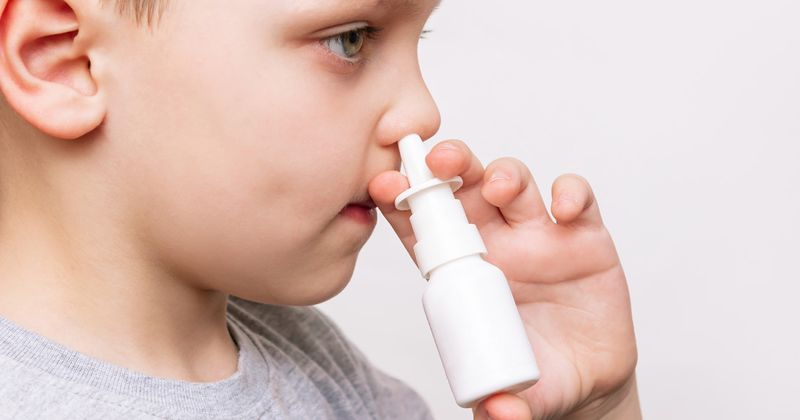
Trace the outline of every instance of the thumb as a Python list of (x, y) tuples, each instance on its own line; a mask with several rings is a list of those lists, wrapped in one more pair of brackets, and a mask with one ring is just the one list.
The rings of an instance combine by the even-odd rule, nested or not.
[(491, 396), (480, 402), (477, 407), (473, 409), (474, 420), (532, 420), (532, 413), (528, 402), (522, 398), (514, 394), (506, 393), (500, 393)]

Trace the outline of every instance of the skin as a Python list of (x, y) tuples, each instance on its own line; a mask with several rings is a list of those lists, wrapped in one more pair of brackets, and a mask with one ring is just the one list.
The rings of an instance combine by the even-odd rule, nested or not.
[[(435, 176), (444, 179), (459, 175), (465, 183), (455, 194), (464, 206), (468, 219), (478, 227), (489, 251), (486, 259), (505, 273), (539, 363), (542, 377), (534, 386), (517, 395), (499, 394), (486, 399), (473, 409), (476, 419), (585, 418), (639, 419), (640, 415), (634, 373), (637, 357), (626, 279), (611, 237), (603, 224), (598, 205), (590, 186), (584, 178), (575, 174), (563, 174), (553, 182), (551, 211), (555, 221), (550, 217), (531, 172), (516, 158), (499, 158), (485, 168), (464, 143), (457, 139), (436, 144), (425, 160)], [(371, 180), (370, 192), (412, 257), (415, 240), (409, 221), (410, 212), (395, 210), (393, 199), (408, 187), (407, 179), (397, 171), (388, 171)]]
[[(360, 223), (339, 214), (347, 204), (372, 197), (409, 250), (414, 242), (406, 213), (392, 210), (391, 202), (405, 188), (396, 141), (414, 131), (427, 140), (439, 129), (440, 116), (420, 74), (416, 53), (419, 36), (435, 4), (430, 0), (389, 5), (363, 0), (312, 0), (258, 1), (174, 0), (156, 27), (145, 29), (94, 0), (0, 0), (0, 89), (3, 93), (0, 151), (0, 315), (88, 356), (152, 375), (201, 382), (221, 380), (236, 372), (237, 352), (224, 322), (228, 294), (266, 303), (304, 306), (336, 296), (350, 279), (359, 252), (376, 223)], [(616, 418), (638, 418), (634, 373), (636, 353), (625, 278), (588, 183), (576, 175), (561, 176), (553, 185), (556, 224), (549, 219), (530, 172), (517, 159), (499, 159), (484, 169), (462, 141), (446, 141), (427, 157), (436, 176), (462, 175), (466, 184), (458, 193), (472, 222), (478, 225), (495, 262), (507, 275), (542, 369), (543, 379), (525, 393), (494, 395), (475, 408), (475, 417), (501, 419), (600, 416), (617, 412)], [(349, 28), (357, 21), (383, 28), (378, 38), (365, 43), (360, 62), (348, 63), (319, 42)], [(510, 179), (489, 184), (488, 177), (503, 169)], [(562, 206), (555, 198), (572, 197)]]

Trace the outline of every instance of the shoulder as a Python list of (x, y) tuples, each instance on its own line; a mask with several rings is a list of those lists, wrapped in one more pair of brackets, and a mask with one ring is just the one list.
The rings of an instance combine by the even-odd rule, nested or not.
[(69, 380), (41, 369), (0, 354), (0, 418), (41, 419), (66, 418), (93, 420), (116, 418), (151, 420), (159, 418), (151, 414), (154, 405), (129, 396), (118, 394), (93, 386)]
[(240, 322), (259, 339), (268, 341), (267, 345), (277, 347), (282, 355), (291, 359), (292, 369), (299, 367), (312, 377), (316, 377), (315, 371), (321, 370), (325, 372), (324, 376), (332, 379), (357, 395), (377, 418), (431, 419), (431, 415), (426, 402), (416, 392), (403, 382), (374, 366), (355, 344), (350, 341), (332, 319), (314, 306), (289, 306), (264, 304), (230, 296), (228, 310), (229, 316)]
[(294, 306), (263, 304), (232, 296), (229, 300), (228, 313), (256, 341), (266, 349), (275, 348), (278, 352), (277, 358), (289, 358), (292, 363), (304, 368), (320, 368), (329, 373), (341, 374), (352, 380), (368, 374), (374, 368), (356, 346), (350, 341), (333, 321), (315, 306)]
[(246, 300), (232, 295), (229, 299), (228, 310), (229, 316), (239, 322), (248, 330), (260, 337), (269, 340), (274, 344), (280, 347), (290, 347), (295, 350), (300, 350), (306, 353), (313, 352), (320, 348), (325, 348), (330, 353), (346, 355), (352, 350), (345, 336), (334, 322), (317, 308), (312, 306), (294, 306), (265, 304)]

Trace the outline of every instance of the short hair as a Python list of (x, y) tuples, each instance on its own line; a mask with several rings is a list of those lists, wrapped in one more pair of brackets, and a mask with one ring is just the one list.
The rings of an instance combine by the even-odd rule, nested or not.
[[(134, 19), (137, 25), (145, 24), (152, 27), (153, 22), (160, 19), (167, 5), (168, 0), (110, 0), (113, 2), (117, 12), (121, 15)], [(109, 1), (109, 0), (101, 0), (101, 5)]]

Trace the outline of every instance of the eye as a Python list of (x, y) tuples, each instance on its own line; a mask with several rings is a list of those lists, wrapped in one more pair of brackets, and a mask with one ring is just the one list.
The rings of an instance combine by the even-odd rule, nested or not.
[(377, 33), (380, 29), (374, 27), (366, 26), (340, 33), (328, 38), (321, 40), (322, 44), (334, 54), (345, 60), (353, 62), (358, 60), (358, 56), (368, 39), (374, 39)]

